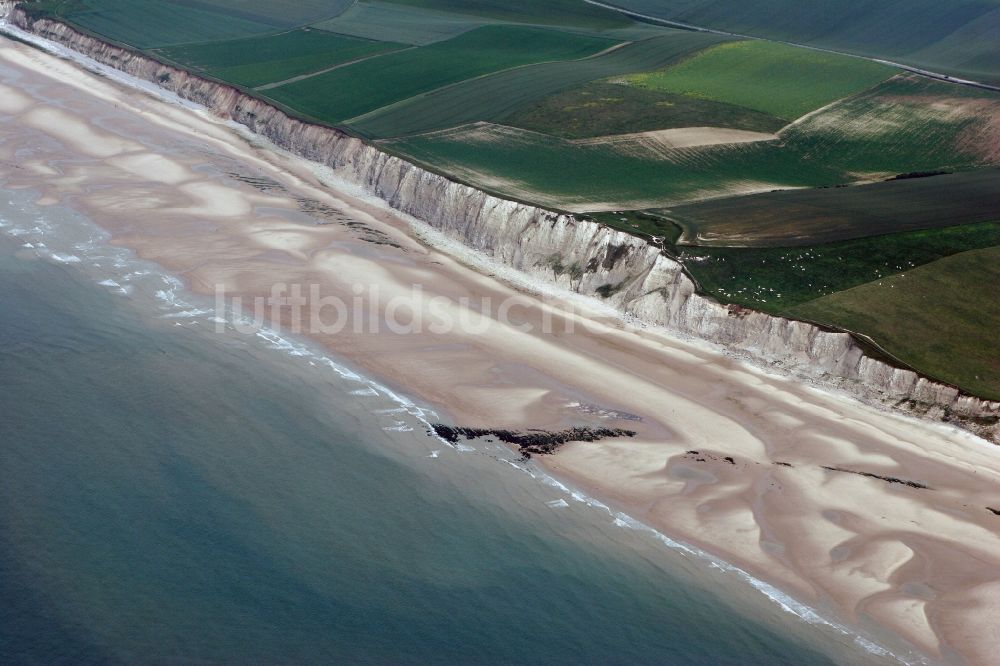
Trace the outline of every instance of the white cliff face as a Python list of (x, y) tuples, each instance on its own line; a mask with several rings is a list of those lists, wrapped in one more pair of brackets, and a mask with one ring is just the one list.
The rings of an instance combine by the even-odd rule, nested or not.
[(232, 87), (207, 80), (84, 35), (57, 21), (33, 20), (7, 0), (0, 0), (0, 16), (21, 28), (82, 53), (99, 62), (156, 84), (209, 109), (220, 117), (238, 122), (294, 154), (332, 167), (341, 176), (386, 201), (393, 208), (417, 218), (508, 266), (582, 294), (599, 296), (622, 311), (644, 322), (721, 344), (733, 352), (771, 367), (778, 367), (804, 379), (847, 389), (862, 399), (960, 425), (1000, 443), (1000, 403), (984, 401), (870, 357), (849, 334), (737, 307), (725, 306), (699, 294), (679, 264), (639, 238), (587, 221), (499, 198), (440, 176), (382, 151), (340, 131), (296, 120), (278, 109)]

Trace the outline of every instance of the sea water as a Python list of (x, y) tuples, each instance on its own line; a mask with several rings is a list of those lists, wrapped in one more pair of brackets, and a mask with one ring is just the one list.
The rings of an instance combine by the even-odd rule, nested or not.
[(67, 209), (35, 207), (30, 192), (0, 192), (0, 664), (171, 663), (319, 664), (545, 663), (758, 664), (882, 663), (888, 658), (828, 623), (805, 621), (755, 589), (745, 577), (668, 544), (600, 504), (546, 478), (498, 444), (453, 448), (427, 434), (428, 411), (297, 340), (216, 332), (215, 314), (172, 277), (108, 244), (97, 227)]

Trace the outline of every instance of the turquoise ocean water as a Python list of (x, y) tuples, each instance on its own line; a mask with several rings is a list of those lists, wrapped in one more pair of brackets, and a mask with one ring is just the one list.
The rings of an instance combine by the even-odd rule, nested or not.
[(671, 548), (645, 530), (629, 529), (606, 508), (512, 464), (516, 458), (501, 448), (458, 451), (426, 435), (420, 410), (292, 341), (214, 333), (210, 314), (174, 280), (106, 243), (97, 229), (65, 210), (34, 208), (27, 192), (0, 193), (0, 664), (162, 663), (373, 664), (497, 663), (808, 664), (882, 662), (834, 627), (803, 621), (760, 593), (737, 574)]

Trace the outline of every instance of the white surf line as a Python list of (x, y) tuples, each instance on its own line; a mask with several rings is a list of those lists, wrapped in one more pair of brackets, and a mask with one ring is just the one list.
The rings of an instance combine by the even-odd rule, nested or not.
[[(855, 645), (871, 654), (893, 659), (906, 666), (925, 666), (931, 663), (926, 655), (916, 650), (905, 656), (891, 650), (879, 644), (858, 627), (852, 627), (826, 617), (822, 613), (767, 582), (728, 562), (692, 544), (675, 539), (622, 512), (616, 510), (598, 499), (564, 483), (535, 465), (524, 466), (513, 463), (508, 464), (551, 487), (572, 500), (609, 515), (614, 526), (649, 535), (670, 550), (705, 564), (725, 574), (736, 576), (776, 605), (782, 610), (813, 626), (824, 627), (851, 638)], [(545, 503), (551, 508), (564, 508), (556, 500)], [(570, 504), (563, 499), (565, 506)]]
[[(307, 339), (292, 335), (285, 337), (269, 326), (259, 327), (254, 336), (268, 348), (284, 352), (290, 356), (300, 357), (333, 371), (343, 380), (360, 384), (370, 395), (384, 398), (397, 405), (433, 434), (433, 422), (439, 418), (435, 410), (400, 393), (372, 377), (351, 368), (346, 360), (336, 358)], [(14, 39), (54, 57), (71, 62), (82, 70), (101, 76), (126, 89), (151, 96), (165, 103), (213, 118), (205, 106), (187, 100), (154, 84), (103, 64), (70, 48), (20, 29), (0, 18), (0, 35)], [(156, 274), (166, 286), (154, 295), (169, 311), (164, 317), (170, 318), (199, 316), (210, 320), (211, 312), (195, 312), (194, 306), (182, 298), (177, 292), (189, 292), (188, 287), (178, 278), (154, 262), (138, 262), (141, 268), (137, 275)], [(60, 263), (80, 263), (80, 258), (66, 254), (53, 254), (43, 247), (43, 255)], [(243, 126), (232, 123), (220, 123), (246, 136), (258, 137)], [(228, 307), (224, 319), (225, 326), (233, 326), (237, 320)], [(434, 435), (437, 440), (452, 448), (450, 443)], [(128, 252), (129, 262), (135, 262), (134, 253)], [(252, 325), (245, 320), (238, 323), (247, 328)], [(267, 143), (287, 156), (292, 154)], [(48, 227), (28, 231), (46, 232)], [(105, 233), (100, 227), (96, 227), (101, 235)], [(155, 266), (155, 270), (149, 271), (147, 266)], [(109, 280), (119, 276), (113, 274)]]
[(1000, 92), (1000, 87), (982, 82), (960, 78), (945, 74), (919, 68), (898, 62), (789, 41), (777, 40), (699, 26), (657, 17), (633, 11), (625, 8), (595, 0), (582, 0), (588, 4), (620, 13), (624, 15), (682, 29), (750, 40), (765, 41), (803, 48), (815, 51), (850, 57), (877, 63), (945, 82), (969, 86), (996, 92)]
[[(708, 562), (711, 566), (736, 575), (769, 598), (785, 611), (797, 615), (808, 623), (825, 625), (854, 638), (858, 645), (876, 654), (884, 654), (905, 664), (928, 663), (923, 659), (913, 662), (872, 642), (856, 627), (849, 628), (824, 618), (813, 609), (744, 571), (696, 547), (671, 538), (579, 491), (570, 488), (540, 470), (531, 471), (520, 468), (549, 485), (563, 490), (574, 500), (609, 513), (619, 526), (646, 531), (669, 547)], [(476, 265), (478, 258), (484, 267), (491, 266), (498, 268), (497, 278), (504, 282), (511, 280), (530, 294), (552, 293), (586, 302), (601, 303), (595, 299), (567, 291), (557, 286), (538, 283), (533, 279), (449, 238), (418, 220), (393, 209), (383, 200), (336, 176), (324, 165), (297, 157), (237, 123), (221, 121), (247, 138), (252, 138), (277, 152), (309, 163), (335, 187), (339, 186), (362, 199), (391, 212), (425, 231), (422, 240), (439, 249), (449, 246), (455, 253), (444, 251), (467, 265)], [(55, 56), (71, 60), (84, 69), (106, 76), (119, 84), (198, 112), (205, 112), (204, 106), (185, 100), (153, 84), (97, 62), (81, 53), (1, 22), (0, 32), (7, 32)], [(347, 380), (361, 382), (363, 387), (377, 391), (404, 407), (416, 407), (418, 413), (408, 412), (427, 427), (434, 413), (431, 409), (420, 407), (407, 398), (333, 360), (322, 351), (312, 349), (312, 341), (283, 338), (265, 327), (256, 336), (270, 348), (319, 361)], [(882, 409), (878, 410), (905, 420), (938, 427), (942, 430), (963, 435), (993, 449), (993, 445), (957, 428)], [(667, 336), (701, 348), (727, 353), (725, 348), (701, 339), (661, 329)], [(821, 393), (856, 402), (856, 398), (844, 392), (816, 387)], [(474, 452), (473, 448), (449, 443), (439, 437), (432, 435), (445, 445), (460, 452)], [(786, 375), (746, 363), (770, 376), (781, 377)], [(740, 355), (726, 353), (731, 358), (744, 360)], [(627, 315), (617, 314), (624, 319), (630, 319)]]
[[(850, 638), (857, 647), (870, 654), (895, 660), (905, 666), (930, 666), (929, 657), (918, 650), (911, 650), (904, 656), (876, 642), (868, 633), (858, 626), (851, 626), (825, 616), (822, 612), (802, 602), (775, 586), (693, 544), (673, 538), (570, 484), (565, 483), (533, 462), (515, 461), (498, 455), (495, 459), (555, 490), (563, 497), (544, 502), (550, 509), (570, 508), (570, 500), (609, 516), (614, 527), (626, 529), (649, 536), (671, 551), (704, 564), (726, 575), (733, 575), (761, 594), (782, 611), (792, 615), (807, 624), (830, 630)], [(483, 454), (474, 447), (460, 443), (452, 444), (439, 437), (445, 444), (461, 453)], [(513, 449), (503, 446), (503, 450), (513, 454)], [(436, 451), (427, 457), (437, 457)]]
[[(789, 378), (789, 374), (769, 365), (757, 363), (742, 353), (730, 349), (719, 343), (664, 327), (654, 326), (613, 308), (594, 296), (586, 296), (553, 284), (540, 281), (452, 238), (425, 222), (393, 208), (384, 200), (336, 174), (330, 166), (300, 157), (234, 121), (221, 121), (251, 143), (263, 145), (269, 150), (307, 165), (321, 183), (332, 189), (342, 191), (379, 209), (394, 215), (408, 224), (419, 240), (483, 274), (490, 275), (501, 282), (528, 295), (558, 298), (590, 312), (598, 313), (639, 330), (653, 330), (664, 337), (693, 347), (702, 351), (719, 353), (771, 378)], [(151, 82), (141, 79), (99, 62), (75, 50), (21, 29), (0, 18), (0, 34), (6, 35), (58, 58), (72, 62), (83, 69), (104, 77), (118, 84), (208, 117), (214, 117), (203, 105), (187, 100)], [(853, 394), (838, 387), (823, 385), (814, 381), (805, 381), (808, 386), (829, 397), (854, 404), (864, 404), (869, 408), (899, 420), (928, 427), (947, 434), (960, 436), (971, 444), (995, 451), (996, 445), (970, 431), (942, 421), (931, 420), (896, 410), (886, 405), (864, 402)]]
[[(608, 514), (615, 526), (646, 533), (673, 551), (705, 563), (710, 567), (736, 577), (749, 585), (782, 610), (811, 625), (827, 628), (844, 636), (849, 636), (858, 647), (872, 654), (894, 659), (903, 664), (928, 664), (921, 656), (912, 662), (914, 655), (904, 657), (879, 645), (857, 628), (848, 626), (827, 618), (811, 607), (795, 599), (772, 585), (725, 561), (697, 547), (670, 537), (580, 491), (567, 486), (539, 469), (529, 469), (507, 461), (503, 461), (558, 490), (574, 501)], [(305, 360), (308, 364), (326, 366), (345, 380), (361, 384), (368, 395), (384, 397), (400, 405), (403, 411), (425, 426), (432, 433), (431, 420), (435, 416), (433, 410), (421, 407), (377, 381), (353, 371), (314, 347), (310, 341), (284, 337), (265, 326), (255, 336), (266, 348)], [(431, 435), (446, 446), (460, 453), (480, 453), (477, 449), (461, 444), (454, 445), (437, 436)], [(183, 285), (169, 274), (157, 271), (173, 288), (183, 289)], [(561, 508), (570, 502), (555, 500), (558, 504), (549, 508)], [(131, 76), (126, 78), (114, 80), (129, 86)], [(181, 304), (169, 298), (162, 299), (172, 301), (168, 304), (178, 308)], [(227, 312), (228, 324), (232, 323), (232, 313)], [(175, 296), (175, 290), (171, 288), (166, 296)], [(144, 87), (137, 87), (139, 92), (150, 92)], [(172, 101), (169, 96), (164, 101)]]

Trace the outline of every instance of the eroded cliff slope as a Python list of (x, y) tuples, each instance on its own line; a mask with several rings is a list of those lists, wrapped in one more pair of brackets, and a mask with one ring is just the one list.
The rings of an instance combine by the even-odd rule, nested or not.
[(428, 171), (337, 130), (297, 120), (281, 110), (230, 86), (216, 83), (80, 33), (66, 25), (46, 19), (33, 19), (10, 2), (0, 2), (0, 14), (8, 23), (86, 55), (99, 62), (158, 85), (207, 108), (224, 119), (235, 121), (299, 156), (330, 166), (343, 178), (387, 202), (391, 207), (421, 220), (444, 233), (510, 267), (581, 294), (605, 299), (617, 309), (646, 323), (721, 344), (729, 350), (761, 364), (782, 369), (801, 378), (849, 390), (861, 399), (960, 425), (1000, 443), (1000, 403), (984, 401), (867, 355), (850, 334), (718, 303), (699, 294), (680, 265), (644, 240), (588, 221), (496, 197)]

